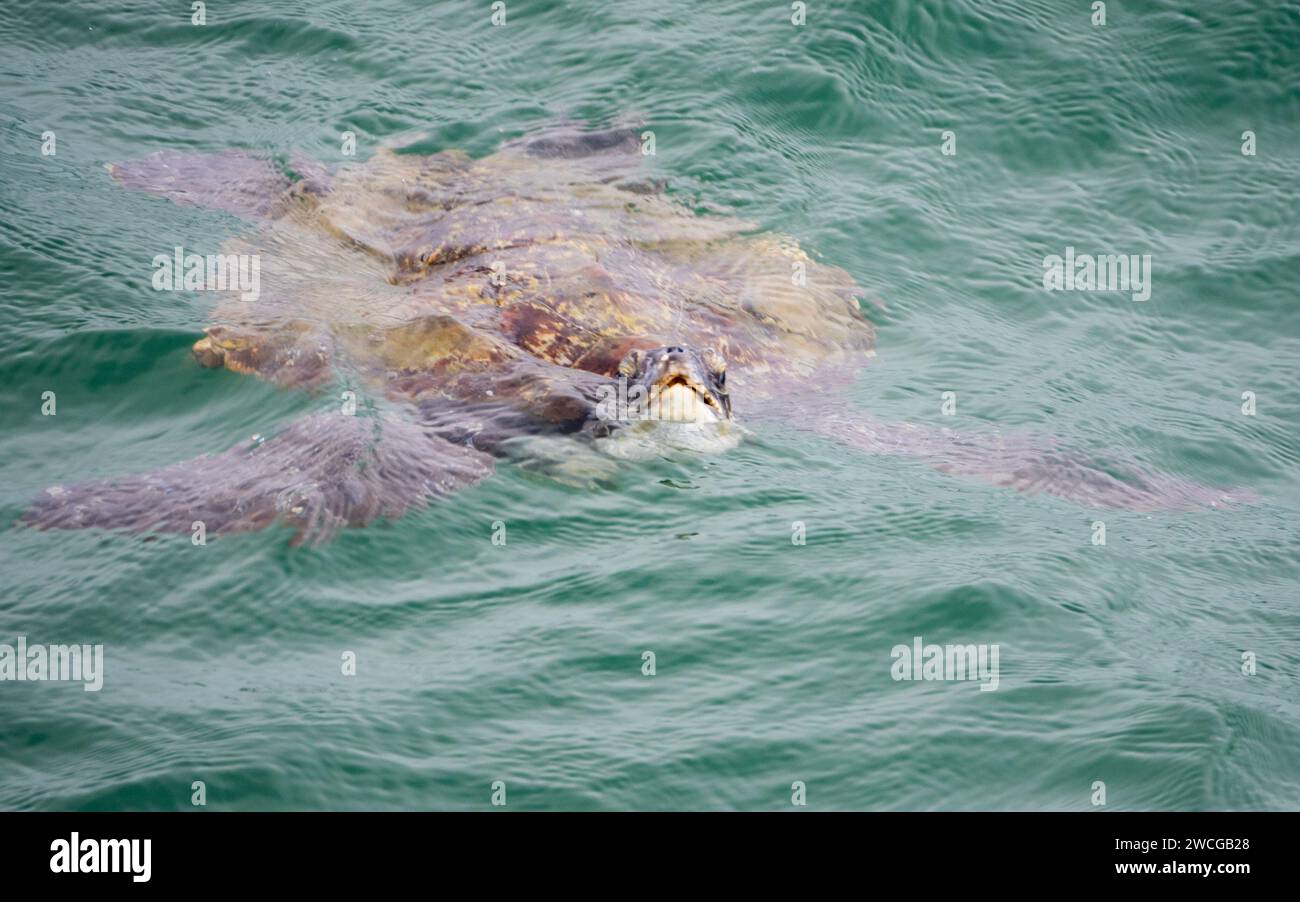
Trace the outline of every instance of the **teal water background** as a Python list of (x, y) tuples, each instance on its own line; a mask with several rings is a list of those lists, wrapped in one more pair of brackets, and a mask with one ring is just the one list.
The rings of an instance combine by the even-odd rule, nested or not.
[[(337, 164), (341, 131), (354, 130), (362, 158), (383, 141), (417, 134), (422, 148), (490, 153), (501, 141), (567, 116), (599, 123), (638, 114), (657, 135), (652, 167), (679, 197), (728, 208), (797, 239), (859, 280), (878, 328), (879, 355), (850, 400), (883, 419), (1057, 436), (1076, 448), (1124, 453), (1168, 474), (1257, 493), (1256, 504), (1192, 513), (1102, 512), (941, 475), (920, 461), (869, 456), (791, 431), (767, 430), (728, 455), (648, 464), (609, 490), (581, 491), (503, 466), (492, 480), (394, 524), (353, 531), (318, 549), (289, 549), (285, 530), (218, 538), (198, 548), (184, 535), (152, 541), (106, 532), (0, 531), (0, 643), (104, 643), (108, 668), (100, 693), (61, 683), (0, 683), (0, 808), (191, 809), (191, 782), (206, 782), (208, 809), (484, 809), (502, 779), (511, 809), (788, 809), (794, 780), (816, 809), (1092, 809), (1093, 781), (1106, 783), (1107, 809), (1300, 809), (1300, 396), (1300, 214), (1300, 5), (1280, 2), (1110, 3), (1101, 28), (1084, 2), (810, 2), (803, 27), (783, 2), (508, 2), (504, 27), (484, 2), (208, 2), (206, 27), (191, 26), (189, 2), (3, 2), (0, 28), (0, 516), (9, 524), (44, 486), (165, 466), (281, 426), (322, 401), (195, 365), (189, 355), (210, 299), (151, 290), (152, 257), (179, 245), (209, 253), (242, 228), (235, 218), (120, 190), (103, 165), (160, 149), (300, 151)], [(1042, 290), (1042, 258), (1069, 246), (1081, 252), (1152, 254), (1153, 297)], [(927, 642), (999, 644), (1001, 686), (891, 680), (891, 648), (920, 634)], [(957, 392), (957, 418), (940, 417), (941, 391)], [(42, 392), (57, 392), (57, 416), (41, 416)], [(508, 523), (508, 545), (491, 544), (494, 520)], [(343, 651), (357, 653), (357, 676), (340, 674)], [(791, 522), (806, 523), (807, 545), (791, 544)], [(1242, 415), (1242, 392), (1255, 392), (1258, 415)], [(1257, 134), (1257, 155), (1241, 154), (1244, 130)], [(57, 154), (40, 154), (44, 131), (56, 132)], [(656, 653), (657, 675), (641, 674), (643, 651)], [(955, 132), (957, 154), (942, 154), (943, 131)]]

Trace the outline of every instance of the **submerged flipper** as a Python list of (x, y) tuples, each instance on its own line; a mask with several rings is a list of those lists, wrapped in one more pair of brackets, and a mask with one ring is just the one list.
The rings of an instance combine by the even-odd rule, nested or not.
[(296, 422), (274, 438), (242, 444), (219, 455), (206, 456), (149, 473), (45, 489), (19, 522), (41, 529), (103, 527), (136, 532), (192, 532), (200, 522), (206, 534), (259, 530), (279, 521), (296, 529), (291, 545), (316, 544), (331, 537), (339, 528), (362, 526), (380, 518), (395, 519), (433, 499), (480, 481), (492, 472), (492, 460), (488, 455), (437, 437), (427, 428), (396, 419), (379, 420), (337, 413), (314, 415)]
[(586, 130), (581, 123), (556, 124), (548, 128), (534, 131), (524, 137), (504, 144), (503, 149), (521, 149), (530, 156), (546, 159), (573, 159), (599, 157), (605, 155), (632, 155), (640, 153), (640, 128), (636, 125), (624, 125), (606, 129)]
[(277, 215), (295, 185), (307, 193), (319, 194), (325, 190), (328, 176), (324, 166), (295, 155), (288, 163), (299, 181), (295, 181), (270, 159), (247, 151), (236, 150), (208, 153), (162, 150), (137, 159), (108, 165), (109, 173), (123, 186), (167, 198), (180, 205), (217, 209), (247, 218), (260, 219)]
[[(617, 181), (628, 178), (638, 171), (645, 158), (642, 151), (643, 125), (636, 118), (628, 118), (607, 128), (587, 129), (586, 123), (575, 121), (555, 123), (503, 144), (499, 152), (505, 156), (520, 153), (537, 160), (560, 161), (598, 181)], [(638, 193), (656, 193), (661, 186), (641, 179), (623, 186)]]
[(1257, 500), (1251, 492), (1216, 488), (1173, 476), (1155, 473), (1132, 461), (1120, 461), (1112, 468), (1093, 456), (1060, 447), (1050, 441), (1028, 437), (985, 433), (961, 433), (950, 429), (903, 423), (885, 423), (857, 410), (830, 409), (830, 404), (802, 397), (803, 407), (784, 422), (868, 452), (917, 458), (948, 474), (974, 477), (1027, 494), (1048, 494), (1080, 505), (1138, 511), (1191, 511)]

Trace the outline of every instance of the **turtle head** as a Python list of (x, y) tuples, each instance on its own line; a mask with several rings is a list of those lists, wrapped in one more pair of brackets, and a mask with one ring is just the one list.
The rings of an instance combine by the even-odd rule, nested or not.
[(667, 346), (649, 350), (634, 349), (619, 363), (618, 374), (627, 380), (630, 398), (634, 386), (639, 386), (646, 419), (701, 423), (728, 421), (732, 418), (730, 397), (726, 385), (726, 364), (722, 354), (713, 348), (697, 349), (680, 346)]

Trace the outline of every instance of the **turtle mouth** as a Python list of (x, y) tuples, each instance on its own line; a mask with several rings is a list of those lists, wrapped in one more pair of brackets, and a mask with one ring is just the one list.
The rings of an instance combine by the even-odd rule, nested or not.
[(724, 418), (724, 413), (710, 392), (685, 375), (676, 372), (654, 384), (651, 388), (649, 410), (651, 419), (670, 422), (701, 423), (717, 422)]
[(661, 421), (690, 424), (716, 424), (731, 421), (731, 404), (726, 384), (725, 363), (717, 352), (707, 349), (703, 352), (678, 345), (649, 350), (634, 349), (620, 362), (618, 370), (620, 380), (635, 382), (634, 392), (628, 392), (627, 401), (631, 403), (630, 419)]

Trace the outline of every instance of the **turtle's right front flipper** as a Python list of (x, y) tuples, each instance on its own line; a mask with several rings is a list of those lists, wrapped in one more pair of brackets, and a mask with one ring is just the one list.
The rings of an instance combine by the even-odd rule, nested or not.
[(107, 165), (112, 177), (125, 187), (167, 198), (180, 205), (222, 210), (249, 219), (272, 218), (282, 211), (284, 201), (295, 188), (307, 194), (322, 194), (327, 188), (329, 176), (324, 166), (296, 155), (289, 162), (297, 181), (271, 159), (248, 151), (230, 150), (214, 153), (161, 150), (136, 159)]
[(270, 440), (242, 444), (216, 456), (205, 456), (153, 472), (46, 489), (35, 500), (20, 522), (40, 529), (115, 528), (137, 533), (197, 531), (200, 523), (205, 534), (259, 530), (281, 521), (297, 530), (290, 544), (319, 543), (343, 527), (362, 526), (379, 518), (396, 519), (410, 509), (424, 507), (429, 501), (480, 481), (493, 471), (490, 456), (444, 440), (425, 427), (398, 420), (321, 413), (298, 421)]

